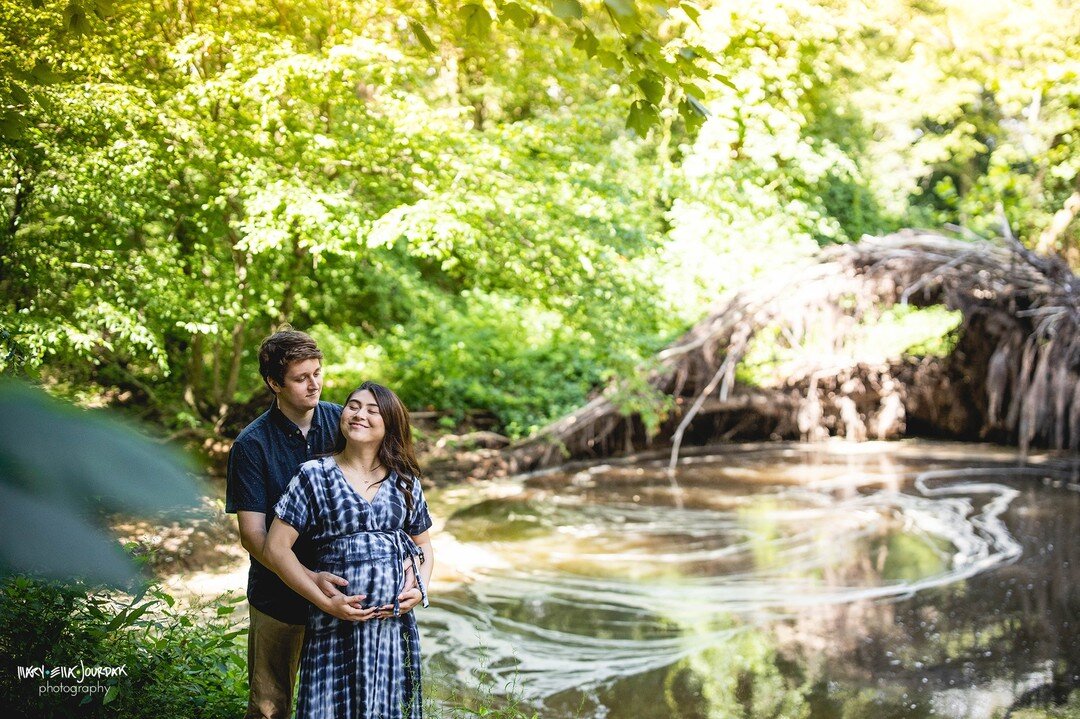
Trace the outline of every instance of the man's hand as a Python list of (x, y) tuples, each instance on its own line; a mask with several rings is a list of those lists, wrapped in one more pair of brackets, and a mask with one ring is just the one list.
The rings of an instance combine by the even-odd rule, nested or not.
[(377, 609), (373, 607), (369, 608), (361, 608), (360, 604), (367, 595), (356, 595), (350, 596), (339, 593), (335, 596), (327, 598), (320, 608), (327, 613), (346, 621), (367, 621), (375, 616)]
[(319, 572), (312, 572), (312, 578), (322, 593), (327, 597), (332, 599), (338, 596), (342, 596), (343, 592), (337, 588), (349, 586), (347, 580), (341, 577), (326, 571)]

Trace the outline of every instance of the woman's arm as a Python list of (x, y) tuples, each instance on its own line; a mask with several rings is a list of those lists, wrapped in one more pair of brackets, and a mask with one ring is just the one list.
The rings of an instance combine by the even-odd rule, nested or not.
[(423, 581), (423, 586), (427, 589), (430, 585), (430, 581), (434, 566), (434, 553), (430, 538), (429, 531), (424, 531), (422, 534), (411, 537), (415, 544), (422, 550), (424, 559), (423, 563), (419, 565), (420, 574)]
[(326, 596), (312, 577), (310, 570), (303, 566), (293, 550), (293, 546), (300, 535), (295, 528), (279, 518), (275, 517), (267, 534), (262, 551), (268, 567), (278, 574), (286, 584), (321, 610), (343, 620), (354, 621), (365, 621), (374, 615), (375, 609), (360, 609), (359, 604), (367, 595), (356, 595), (350, 596), (342, 594), (331, 597)]
[[(411, 539), (423, 552), (424, 560), (422, 564), (418, 564), (421, 578), (425, 590), (429, 590), (429, 585), (434, 565), (434, 554), (428, 530), (418, 535), (410, 535)], [(423, 596), (412, 577), (412, 561), (406, 563), (405, 574), (406, 578), (405, 589), (398, 597), (400, 613), (404, 614), (422, 603)], [(393, 605), (389, 604), (378, 608), (376, 618), (389, 618), (393, 616)]]

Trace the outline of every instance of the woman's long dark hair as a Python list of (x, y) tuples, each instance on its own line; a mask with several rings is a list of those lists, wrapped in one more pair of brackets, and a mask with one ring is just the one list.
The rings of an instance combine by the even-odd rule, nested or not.
[[(386, 469), (395, 473), (397, 485), (404, 495), (408, 512), (412, 510), (414, 499), (412, 495), (413, 477), (420, 479), (420, 471), (413, 444), (408, 410), (394, 392), (388, 388), (375, 382), (365, 381), (348, 395), (345, 405), (358, 393), (365, 390), (372, 392), (384, 423), (385, 433), (377, 454), (378, 460)], [(345, 450), (346, 441), (339, 422), (334, 447), (331, 453), (338, 454)]]

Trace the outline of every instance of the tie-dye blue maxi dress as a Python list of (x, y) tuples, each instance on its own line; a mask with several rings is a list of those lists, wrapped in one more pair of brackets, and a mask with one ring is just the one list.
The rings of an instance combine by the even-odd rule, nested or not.
[[(368, 595), (363, 606), (395, 604), (403, 587), (405, 567), (411, 565), (418, 578), (422, 554), (410, 538), (427, 530), (432, 524), (419, 480), (411, 479), (413, 505), (409, 512), (395, 473), (382, 482), (370, 503), (347, 482), (332, 456), (304, 462), (275, 507), (276, 515), (299, 531), (303, 539), (312, 543), (317, 557), (316, 571), (325, 570), (343, 577), (349, 582), (345, 593)], [(422, 719), (419, 636), (413, 611), (396, 618), (353, 622), (340, 620), (312, 606), (307, 625), (301, 659), (296, 719)], [(427, 606), (426, 590), (421, 586), (423, 605)]]

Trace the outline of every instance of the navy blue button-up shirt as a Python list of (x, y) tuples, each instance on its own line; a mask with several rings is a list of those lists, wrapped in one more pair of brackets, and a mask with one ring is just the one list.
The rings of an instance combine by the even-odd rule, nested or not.
[[(337, 435), (342, 406), (320, 401), (313, 414), (312, 422), (306, 438), (297, 426), (280, 411), (275, 401), (269, 409), (241, 431), (230, 450), (227, 473), (226, 512), (249, 511), (265, 513), (267, 530), (272, 522), (274, 507), (301, 464), (319, 455), (331, 452)], [(279, 621), (295, 624), (306, 624), (309, 608), (308, 601), (288, 587), (276, 574), (252, 557), (248, 580), (247, 595), (250, 605)], [(295, 550), (303, 563), (311, 565), (310, 549), (298, 540)]]

